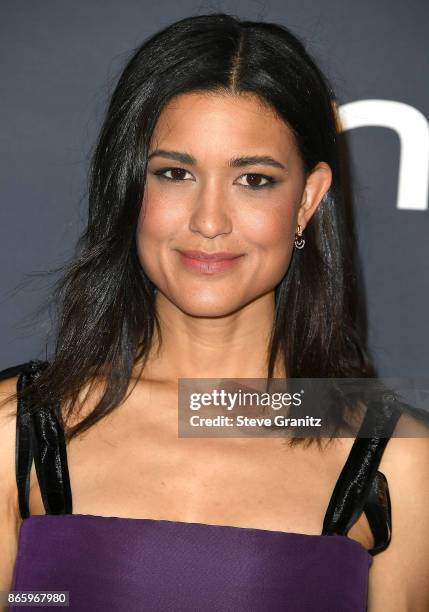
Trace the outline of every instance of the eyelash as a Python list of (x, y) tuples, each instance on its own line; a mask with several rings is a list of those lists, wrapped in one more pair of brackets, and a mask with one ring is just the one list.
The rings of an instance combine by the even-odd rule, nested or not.
[[(244, 185), (240, 185), (252, 190), (259, 190), (264, 188), (271, 187), (277, 182), (273, 177), (259, 173), (244, 173), (240, 178), (243, 176), (255, 176), (260, 177), (268, 181), (268, 182), (262, 185), (258, 186)], [(153, 174), (161, 179), (176, 183), (185, 181), (182, 179), (176, 179), (170, 178), (164, 175), (165, 172), (172, 170), (182, 170), (188, 172), (184, 168), (176, 167), (167, 167), (159, 169), (153, 172)]]

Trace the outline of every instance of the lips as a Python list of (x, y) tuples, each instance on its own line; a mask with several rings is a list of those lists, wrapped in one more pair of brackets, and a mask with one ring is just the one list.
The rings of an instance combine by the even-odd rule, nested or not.
[(209, 253), (202, 251), (189, 250), (185, 251), (177, 250), (179, 256), (179, 260), (185, 269), (194, 273), (206, 275), (212, 275), (234, 269), (242, 260), (244, 254), (239, 254), (228, 252), (215, 252)]
[(228, 260), (235, 259), (243, 255), (239, 253), (221, 252), (216, 252), (210, 253), (202, 251), (190, 250), (182, 251), (181, 249), (179, 252), (183, 254), (186, 257), (197, 260), (210, 262), (223, 261)]

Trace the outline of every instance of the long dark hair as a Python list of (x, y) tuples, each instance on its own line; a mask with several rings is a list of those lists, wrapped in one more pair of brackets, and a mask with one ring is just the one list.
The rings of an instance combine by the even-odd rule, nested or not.
[[(178, 94), (195, 91), (228, 92), (234, 94), (250, 91), (269, 104), (292, 130), (307, 174), (320, 161), (327, 161), (332, 171), (332, 185), (305, 229), (306, 244), (303, 250), (295, 249), (287, 272), (275, 290), (275, 316), (268, 352), (267, 379), (272, 376), (275, 362), (279, 353), (287, 367), (288, 377), (374, 377), (375, 371), (368, 354), (365, 336), (365, 316), (360, 306), (355, 240), (350, 202), (345, 194), (341, 133), (335, 96), (331, 86), (300, 40), (284, 26), (272, 23), (244, 21), (223, 12), (185, 18), (154, 34), (132, 53), (113, 92), (93, 155), (89, 172), (89, 210), (87, 227), (78, 242), (76, 255), (59, 270), (63, 271), (52, 292), (52, 301), (56, 306), (54, 353), (49, 365), (35, 383), (40, 401), (58, 402), (71, 399), (67, 417), (72, 414), (81, 388), (101, 376), (105, 382), (103, 394), (95, 408), (66, 433), (69, 439), (89, 428), (119, 405), (124, 398), (136, 363), (141, 360), (142, 372), (154, 337), (155, 325), (162, 341), (155, 305), (156, 288), (142, 268), (136, 249), (136, 226), (144, 191), (149, 142), (157, 120), (165, 104)], [(343, 414), (336, 415), (340, 424)]]

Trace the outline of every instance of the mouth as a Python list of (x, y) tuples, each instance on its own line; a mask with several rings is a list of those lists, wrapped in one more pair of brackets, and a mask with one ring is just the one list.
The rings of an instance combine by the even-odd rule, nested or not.
[(190, 270), (207, 274), (212, 274), (229, 270), (236, 266), (241, 261), (244, 254), (239, 254), (224, 252), (209, 253), (201, 251), (184, 251), (178, 250), (179, 257), (181, 262), (184, 267)]

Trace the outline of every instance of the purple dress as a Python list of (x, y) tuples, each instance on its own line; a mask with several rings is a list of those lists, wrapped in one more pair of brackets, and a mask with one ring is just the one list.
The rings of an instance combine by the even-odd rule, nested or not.
[[(388, 547), (391, 536), (391, 512), (388, 486), (384, 476), (377, 468), (389, 437), (356, 438), (331, 496), (320, 536), (240, 527), (162, 520), (109, 517), (72, 513), (72, 500), (64, 438), (56, 411), (45, 405), (31, 415), (25, 402), (18, 400), (17, 443), (16, 461), (19, 505), (22, 519), (11, 591), (69, 591), (69, 609), (78, 612), (164, 612), (169, 611), (206, 612), (364, 612), (367, 608), (369, 570), (373, 556)], [(30, 515), (28, 507), (28, 475), (34, 459), (46, 515)], [(374, 536), (374, 547), (369, 551), (345, 534), (364, 511)], [(46, 362), (32, 361), (0, 372), (0, 379), (20, 373), (17, 388), (23, 388)], [(401, 412), (386, 405), (380, 414), (385, 432), (387, 422), (392, 432)], [(16, 603), (9, 610), (29, 609)], [(53, 606), (37, 606), (48, 611)]]

